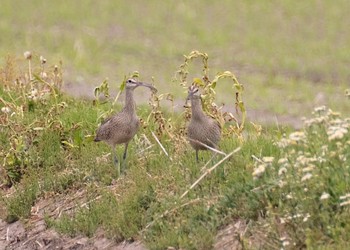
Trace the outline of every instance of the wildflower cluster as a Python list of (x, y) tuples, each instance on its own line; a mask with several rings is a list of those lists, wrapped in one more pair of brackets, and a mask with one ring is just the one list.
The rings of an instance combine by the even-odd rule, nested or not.
[[(0, 183), (5, 183), (11, 185), (20, 180), (27, 167), (34, 164), (35, 153), (31, 154), (30, 151), (37, 142), (40, 135), (44, 133), (46, 129), (51, 130), (61, 130), (63, 126), (58, 116), (68, 105), (63, 101), (57, 102), (61, 94), (60, 90), (63, 82), (61, 66), (46, 67), (47, 60), (42, 56), (37, 56), (29, 51), (25, 51), (23, 63), (28, 65), (27, 70), (21, 74), (9, 74), (14, 70), (15, 66), (13, 66), (15, 60), (11, 58), (7, 58), (5, 66), (0, 69), (0, 88), (4, 92), (0, 99), (0, 119), (1, 131), (4, 135), (2, 144), (0, 147), (0, 153), (3, 159), (2, 163), (0, 167), (5, 174), (1, 176)], [(27, 124), (27, 120), (35, 117), (34, 113), (45, 113), (45, 119), (34, 119), (31, 123)], [(67, 131), (60, 131), (63, 135)]]
[[(345, 229), (337, 228), (340, 224), (338, 220), (350, 220), (348, 212), (341, 208), (350, 206), (350, 189), (348, 184), (350, 180), (350, 118), (342, 118), (340, 114), (324, 107), (314, 109), (313, 117), (304, 121), (304, 129), (286, 135), (275, 144), (281, 149), (281, 159), (275, 159), (272, 164), (267, 161), (270, 157), (265, 157), (255, 162), (255, 168), (252, 174), (257, 183), (269, 192), (268, 196), (272, 203), (277, 204), (270, 212), (278, 216), (286, 231), (284, 235), (292, 245), (304, 244), (315, 234), (320, 234), (329, 237), (340, 237), (334, 232), (345, 233)], [(267, 181), (273, 185), (266, 185)], [(282, 248), (286, 246), (281, 244)]]
[(274, 157), (263, 157), (262, 160), (260, 160), (256, 158), (255, 165), (254, 163), (255, 167), (253, 173), (253, 178), (256, 179), (257, 179), (263, 175), (266, 169), (270, 167), (274, 160)]

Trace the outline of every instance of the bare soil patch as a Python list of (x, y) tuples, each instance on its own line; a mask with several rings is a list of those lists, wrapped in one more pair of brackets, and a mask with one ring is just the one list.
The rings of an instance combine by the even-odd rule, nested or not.
[(80, 235), (73, 237), (62, 235), (52, 229), (47, 227), (44, 217), (57, 218), (63, 213), (73, 212), (75, 208), (85, 204), (83, 203), (78, 203), (76, 199), (82, 199), (84, 192), (85, 191), (79, 190), (74, 194), (70, 195), (61, 195), (39, 200), (32, 208), (30, 218), (25, 221), (17, 221), (10, 224), (0, 219), (0, 249), (21, 249), (26, 250), (41, 249), (88, 250), (111, 249), (122, 250), (146, 250), (145, 246), (140, 242), (118, 242), (105, 236), (103, 230), (98, 230), (94, 237), (90, 238)]

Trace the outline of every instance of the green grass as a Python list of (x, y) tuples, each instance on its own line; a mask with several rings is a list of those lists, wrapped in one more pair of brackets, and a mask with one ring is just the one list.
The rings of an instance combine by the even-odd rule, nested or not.
[[(171, 158), (166, 156), (151, 134), (159, 125), (152, 117), (145, 128), (141, 129), (130, 145), (127, 172), (118, 179), (116, 168), (111, 164), (110, 148), (103, 143), (95, 144), (92, 139), (100, 115), (110, 109), (110, 102), (93, 105), (92, 101), (77, 100), (60, 94), (55, 98), (39, 99), (33, 104), (33, 109), (24, 109), (23, 117), (16, 115), (8, 117), (2, 112), (2, 119), (16, 124), (16, 133), (4, 122), (1, 129), (8, 135), (1, 147), (1, 154), (5, 156), (3, 171), (8, 177), (1, 180), (2, 184), (12, 185), (15, 191), (11, 195), (3, 196), (0, 202), (6, 211), (6, 220), (10, 222), (20, 219), (29, 219), (33, 205), (42, 199), (53, 199), (81, 193), (78, 199), (64, 205), (70, 208), (57, 217), (47, 214), (45, 218), (46, 225), (61, 233), (72, 236), (81, 234), (91, 237), (100, 229), (104, 231), (106, 236), (118, 241), (139, 239), (151, 249), (163, 249), (169, 247), (188, 249), (211, 249), (219, 230), (238, 219), (248, 223), (246, 233), (238, 240), (242, 246), (254, 245), (254, 239), (259, 240), (264, 247), (280, 248), (287, 244), (297, 247), (318, 247), (335, 248), (344, 246), (349, 239), (348, 233), (349, 215), (346, 195), (350, 193), (349, 184), (349, 120), (325, 108), (317, 110), (306, 122), (303, 130), (296, 132), (287, 127), (266, 127), (261, 131), (248, 123), (244, 133), (244, 140), (240, 142), (235, 135), (225, 136), (220, 143), (220, 149), (228, 153), (241, 146), (240, 151), (208, 175), (182, 198), (182, 194), (203, 174), (202, 167), (211, 157), (211, 152), (200, 152), (201, 162), (196, 165), (193, 151), (181, 133), (183, 115), (164, 111), (163, 115), (173, 127), (170, 134), (163, 133), (159, 139)], [(2, 87), (3, 99), (12, 104), (10, 96), (16, 96), (16, 105), (28, 106), (26, 98)], [(137, 111), (145, 122), (150, 112), (150, 106), (140, 106)], [(210, 166), (218, 162), (223, 156), (216, 156)], [(266, 232), (263, 238), (258, 238), (262, 231)]]
[[(2, 1), (0, 31), (3, 45), (0, 49), (0, 108), (9, 107), (11, 112), (0, 112), (0, 155), (2, 159), (0, 182), (1, 189), (0, 210), (7, 213), (2, 217), (9, 222), (30, 219), (32, 206), (44, 199), (53, 200), (83, 192), (77, 199), (65, 206), (72, 207), (57, 218), (47, 214), (45, 220), (47, 226), (67, 235), (86, 235), (92, 238), (98, 230), (103, 230), (106, 236), (119, 241), (137, 239), (142, 241), (151, 249), (163, 249), (169, 247), (188, 249), (211, 249), (219, 229), (240, 219), (248, 224), (244, 234), (238, 240), (243, 247), (259, 247), (256, 242), (267, 248), (343, 248), (349, 240), (349, 141), (348, 101), (345, 96), (349, 78), (347, 64), (350, 51), (346, 45), (350, 37), (347, 1), (311, 1), (298, 3), (289, 0), (282, 2), (223, 1), (219, 2), (203, 1), (179, 2), (135, 1), (128, 3), (121, 1), (87, 2), (83, 1), (49, 3), (40, 1)], [(27, 63), (21, 54), (27, 50), (33, 51), (33, 72), (40, 73), (39, 55), (50, 56), (47, 68), (49, 86), (57, 87), (52, 76), (53, 66), (63, 59), (63, 75), (66, 83), (85, 83), (92, 88), (108, 77), (112, 93), (116, 91), (118, 82), (135, 70), (140, 72), (143, 80), (151, 81), (151, 76), (160, 93), (168, 92), (176, 96), (175, 105), (183, 107), (185, 90), (171, 80), (183, 59), (182, 55), (195, 49), (209, 53), (210, 80), (219, 72), (230, 69), (244, 86), (243, 98), (246, 108), (268, 113), (310, 117), (301, 131), (296, 133), (292, 128), (281, 126), (256, 127), (248, 123), (240, 140), (232, 134), (224, 136), (219, 148), (228, 153), (241, 146), (240, 151), (209, 174), (182, 199), (181, 195), (203, 174), (202, 166), (211, 158), (211, 152), (201, 152), (202, 162), (196, 165), (194, 153), (183, 134), (184, 122), (183, 113), (174, 113), (162, 102), (157, 112), (162, 111), (156, 120), (149, 105), (139, 106), (138, 114), (146, 122), (130, 145), (126, 174), (119, 178), (111, 163), (110, 148), (103, 143), (95, 144), (92, 139), (101, 117), (120, 106), (111, 106), (112, 98), (105, 103), (74, 99), (57, 90), (56, 95), (52, 92), (30, 98)], [(233, 106), (235, 102), (231, 81), (221, 80), (215, 89), (217, 102)], [(188, 81), (202, 76), (202, 64), (198, 59), (189, 66)], [(167, 158), (150, 132), (154, 130), (171, 158)], [(325, 109), (311, 113), (315, 106), (324, 105), (342, 113), (344, 117)], [(45, 84), (38, 81), (33, 83), (40, 94), (45, 92)], [(23, 87), (14, 84), (16, 78), (25, 83)], [(223, 156), (217, 156), (209, 166), (218, 162)], [(17, 56), (5, 59), (7, 54)]]
[[(212, 75), (219, 71), (229, 70), (237, 74), (241, 83), (245, 85), (247, 94), (245, 100), (249, 107), (256, 110), (303, 116), (311, 112), (314, 105), (326, 105), (342, 112), (347, 110), (346, 104), (341, 97), (349, 83), (348, 66), (350, 50), (346, 42), (350, 40), (348, 6), (347, 0), (331, 1), (318, 1), (296, 2), (291, 0), (285, 1), (254, 2), (248, 1), (193, 1), (189, 2), (167, 1), (166, 3), (154, 1), (113, 1), (95, 2), (89, 1), (59, 2), (54, 5), (39, 0), (27, 2), (17, 1), (2, 1), (0, 29), (3, 45), (0, 49), (0, 59), (9, 54), (14, 54), (21, 58), (24, 51), (30, 50), (39, 55), (50, 56), (50, 65), (63, 59), (65, 72), (65, 83), (82, 83), (92, 87), (107, 77), (113, 82), (120, 82), (123, 77), (134, 70), (141, 72), (145, 80), (150, 81), (153, 76), (161, 92), (171, 92), (178, 98), (184, 98), (181, 88), (171, 82), (175, 70), (182, 61), (182, 55), (196, 49), (207, 52), (211, 56), (210, 65)], [(229, 95), (225, 95), (227, 85), (223, 85), (218, 93), (218, 100), (233, 105)], [(200, 75), (200, 71), (192, 70), (191, 79)], [(15, 8), (17, 15), (12, 15)]]

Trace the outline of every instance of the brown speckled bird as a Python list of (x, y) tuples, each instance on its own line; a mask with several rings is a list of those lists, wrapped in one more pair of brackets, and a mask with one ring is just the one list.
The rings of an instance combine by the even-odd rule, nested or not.
[(136, 107), (133, 95), (133, 92), (137, 87), (142, 86), (150, 88), (154, 93), (158, 90), (150, 84), (139, 82), (133, 79), (128, 79), (126, 82), (125, 104), (122, 110), (118, 113), (104, 120), (101, 124), (96, 133), (95, 142), (104, 141), (112, 147), (113, 155), (113, 163), (117, 166), (118, 170), (118, 174), (120, 174), (120, 167), (118, 161), (116, 150), (116, 144), (124, 144), (125, 146), (123, 157), (122, 167), (124, 167), (127, 151), (128, 145), (130, 141), (134, 136), (137, 132), (139, 127), (139, 118), (137, 117), (135, 109)]
[(196, 161), (199, 162), (198, 155), (198, 150), (207, 150), (208, 148), (201, 144), (204, 144), (212, 148), (216, 148), (221, 136), (221, 127), (219, 123), (215, 120), (205, 114), (202, 109), (201, 99), (200, 95), (196, 95), (198, 88), (194, 86), (189, 87), (187, 100), (191, 100), (191, 108), (192, 114), (190, 122), (187, 131), (187, 135), (189, 139), (190, 145), (195, 149), (196, 153)]

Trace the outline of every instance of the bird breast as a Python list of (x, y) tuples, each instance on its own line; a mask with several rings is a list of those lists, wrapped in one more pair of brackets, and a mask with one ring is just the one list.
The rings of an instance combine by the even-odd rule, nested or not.
[(214, 120), (208, 117), (204, 117), (207, 118), (202, 120), (191, 119), (190, 123), (188, 127), (188, 137), (191, 145), (194, 149), (199, 150), (206, 150), (207, 148), (199, 143), (195, 142), (198, 141), (208, 146), (215, 148), (217, 145), (220, 139), (221, 131), (220, 125)]
[(134, 136), (137, 132), (139, 127), (139, 118), (135, 115), (123, 115), (123, 113), (120, 113), (115, 116), (110, 118), (106, 123), (102, 124), (97, 133), (97, 139), (105, 141), (112, 146), (114, 145), (129, 142)]

